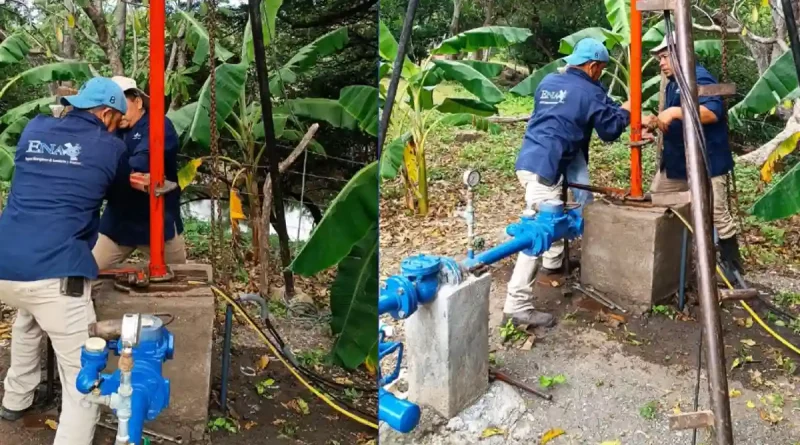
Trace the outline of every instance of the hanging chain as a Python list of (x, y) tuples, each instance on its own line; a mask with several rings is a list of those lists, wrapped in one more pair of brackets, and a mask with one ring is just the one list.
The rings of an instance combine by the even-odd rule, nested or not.
[[(720, 27), (721, 29), (721, 83), (727, 83), (729, 79), (728, 74), (728, 60), (727, 42), (728, 32), (727, 28), (728, 8), (728, 0), (720, 0), (720, 9), (723, 20)], [(738, 220), (740, 232), (744, 230), (744, 222), (740, 206), (736, 181), (735, 166), (731, 171), (726, 182), (726, 187), (728, 206), (729, 211), (735, 212), (736, 218)], [(723, 109), (726, 111), (723, 116), (726, 126), (728, 126), (727, 105), (727, 100), (723, 95)], [(743, 243), (747, 246), (746, 236), (741, 236)], [(728, 137), (730, 138), (730, 132)]]
[(220, 203), (222, 183), (220, 177), (223, 173), (220, 168), (218, 138), (216, 116), (216, 74), (215, 70), (216, 20), (216, 0), (207, 0), (208, 7), (207, 20), (207, 26), (209, 38), (209, 45), (208, 64), (210, 72), (210, 86), (209, 90), (210, 96), (209, 124), (210, 140), (212, 182), (211, 189), (212, 198), (211, 203), (211, 263), (215, 277), (222, 277), (222, 263), (221, 265), (223, 232), (222, 225), (222, 207)]

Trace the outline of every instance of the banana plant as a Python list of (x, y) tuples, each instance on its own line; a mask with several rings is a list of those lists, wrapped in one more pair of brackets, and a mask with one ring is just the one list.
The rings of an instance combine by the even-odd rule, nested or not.
[[(429, 205), (425, 156), (426, 141), (430, 132), (444, 125), (455, 126), (471, 125), (483, 131), (499, 131), (499, 127), (488, 122), (487, 117), (497, 113), (496, 105), (504, 100), (504, 94), (491, 80), (500, 74), (504, 65), (498, 63), (466, 60), (446, 60), (443, 56), (461, 54), (489, 48), (501, 48), (524, 42), (532, 34), (527, 29), (498, 26), (490, 26), (470, 30), (447, 39), (431, 51), (430, 56), (418, 65), (407, 59), (403, 61), (401, 76), (406, 90), (399, 94), (395, 106), (400, 109), (392, 114), (400, 117), (397, 126), (405, 131), (403, 135), (386, 145), (381, 155), (380, 174), (385, 179), (395, 178), (401, 170), (406, 189), (408, 206), (422, 215), (427, 214)], [(379, 38), (379, 54), (383, 62), (380, 71), (381, 78), (390, 75), (391, 65), (397, 56), (397, 42), (385, 24), (380, 21)], [(475, 98), (445, 97), (440, 99), (434, 95), (435, 90), (446, 81), (455, 82), (463, 86)]]

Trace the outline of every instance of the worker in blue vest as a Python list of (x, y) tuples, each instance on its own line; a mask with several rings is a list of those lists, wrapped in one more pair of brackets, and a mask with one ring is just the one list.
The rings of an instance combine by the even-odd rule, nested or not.
[[(728, 271), (736, 270), (743, 275), (744, 271), (737, 237), (738, 231), (735, 221), (728, 208), (727, 191), (727, 177), (734, 167), (734, 161), (729, 143), (726, 113), (722, 98), (718, 96), (699, 97), (700, 118), (706, 142), (707, 156), (713, 195), (713, 221), (719, 240), (718, 244), (721, 258)], [(654, 119), (649, 122), (651, 128), (659, 128), (663, 134), (664, 147), (659, 168), (652, 183), (651, 192), (680, 192), (688, 189), (680, 91), (674, 76), (667, 37), (651, 52), (659, 63), (660, 69), (669, 80), (665, 92), (664, 110)], [(717, 81), (706, 68), (697, 63), (695, 69), (697, 85), (717, 85)], [(677, 41), (673, 32), (673, 42)]]
[[(127, 195), (118, 200), (109, 200), (100, 222), (100, 234), (92, 251), (101, 270), (122, 262), (136, 249), (149, 254), (150, 234), (150, 215), (149, 194), (130, 189)], [(111, 78), (124, 90), (128, 110), (121, 122), (119, 134), (127, 147), (132, 171), (140, 173), (149, 173), (150, 165), (150, 125), (148, 112), (150, 99), (146, 93), (137, 87), (135, 80), (120, 76)], [(183, 225), (180, 213), (181, 190), (178, 188), (164, 195), (164, 220), (165, 258), (166, 264), (181, 264), (186, 262), (186, 247), (182, 236)], [(177, 159), (179, 144), (177, 132), (169, 119), (164, 116), (164, 163), (165, 179), (177, 183), (178, 170)]]
[(97, 278), (98, 268), (91, 253), (90, 240), (98, 228), (102, 203), (106, 198), (113, 199), (129, 190), (129, 163), (125, 143), (113, 134), (128, 108), (122, 89), (110, 79), (98, 77), (88, 81), (77, 94), (62, 98), (63, 105), (74, 108), (64, 117), (37, 116), (28, 123), (20, 136), (15, 155), (15, 170), (7, 206), (0, 216), (0, 300), (18, 310), (12, 327), (11, 362), (5, 380), (0, 419), (14, 422), (32, 407), (36, 390), (41, 380), (41, 345), (45, 332), (51, 340), (57, 359), (62, 391), (62, 407), (54, 445), (91, 445), (99, 413), (98, 405), (82, 403), (83, 397), (76, 388), (76, 379), (81, 367), (80, 349), (89, 337), (88, 325), (96, 321), (89, 282)]
[[(525, 199), (528, 212), (532, 212), (541, 201), (561, 198), (561, 184), (566, 174), (569, 181), (577, 182), (571, 177), (580, 174), (585, 177), (581, 182), (588, 182), (589, 144), (594, 130), (603, 141), (616, 141), (630, 124), (630, 106), (627, 102), (621, 106), (611, 100), (599, 79), (609, 60), (609, 53), (601, 41), (586, 37), (576, 45), (572, 54), (565, 58), (567, 68), (564, 72), (548, 74), (537, 87), (534, 98), (535, 104), (516, 163), (516, 174), (525, 190)], [(539, 258), (520, 253), (508, 284), (504, 310), (504, 324), (511, 320), (515, 325), (552, 326), (555, 322), (554, 315), (534, 310), (532, 287), (539, 265)], [(556, 270), (560, 268), (564, 259), (564, 243), (559, 240), (543, 256), (542, 264), (545, 269)]]

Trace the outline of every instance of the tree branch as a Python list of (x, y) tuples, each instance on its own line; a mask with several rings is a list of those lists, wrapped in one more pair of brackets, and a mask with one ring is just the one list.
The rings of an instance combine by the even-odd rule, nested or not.
[(304, 22), (294, 22), (286, 18), (286, 16), (281, 16), (281, 20), (282, 20), (290, 24), (293, 29), (298, 29), (311, 28), (326, 25), (337, 22), (345, 18), (349, 17), (369, 11), (374, 5), (378, 3), (378, 0), (366, 0), (365, 2), (349, 9), (343, 10), (316, 18), (316, 19)]
[(93, 0), (85, 3), (81, 8), (89, 18), (92, 23), (98, 38), (97, 39), (98, 44), (103, 50), (109, 60), (109, 64), (114, 75), (124, 75), (124, 68), (118, 50), (114, 41), (108, 30), (106, 19), (103, 13), (101, 2), (98, 0)]

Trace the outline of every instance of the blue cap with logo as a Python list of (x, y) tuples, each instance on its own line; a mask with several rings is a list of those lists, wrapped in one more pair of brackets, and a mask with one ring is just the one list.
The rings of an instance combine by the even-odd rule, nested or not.
[(584, 38), (578, 42), (573, 51), (572, 54), (564, 58), (567, 64), (573, 66), (579, 66), (592, 61), (607, 63), (609, 62), (609, 54), (607, 49), (603, 43), (596, 39), (592, 38)]
[(106, 106), (125, 114), (127, 110), (127, 103), (123, 92), (119, 85), (111, 79), (103, 77), (94, 77), (88, 81), (82, 86), (77, 95), (63, 97), (61, 101), (63, 105), (70, 105), (78, 109), (89, 109), (101, 106)]

